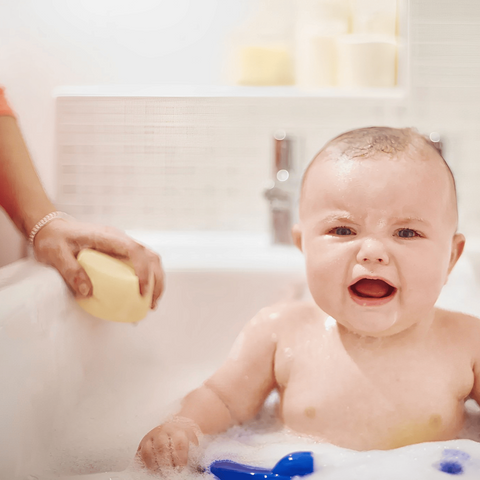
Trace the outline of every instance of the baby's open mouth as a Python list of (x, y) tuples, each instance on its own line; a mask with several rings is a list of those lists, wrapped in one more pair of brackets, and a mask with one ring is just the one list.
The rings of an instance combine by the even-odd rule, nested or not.
[(380, 279), (371, 279), (365, 278), (358, 281), (349, 287), (350, 292), (355, 296), (365, 299), (382, 299), (387, 298), (391, 296), (395, 293), (397, 289), (384, 281)]

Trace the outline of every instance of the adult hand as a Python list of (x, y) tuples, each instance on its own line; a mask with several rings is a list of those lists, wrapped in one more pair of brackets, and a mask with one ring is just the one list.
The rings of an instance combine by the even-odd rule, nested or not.
[(43, 227), (35, 236), (33, 248), (36, 259), (57, 269), (76, 296), (83, 298), (91, 296), (92, 292), (92, 285), (88, 276), (76, 259), (79, 252), (84, 249), (88, 248), (100, 251), (118, 259), (130, 261), (139, 280), (140, 294), (146, 294), (150, 274), (153, 274), (154, 287), (151, 308), (154, 309), (164, 289), (164, 276), (160, 256), (135, 241), (123, 232), (114, 228), (85, 223), (74, 220), (54, 219)]

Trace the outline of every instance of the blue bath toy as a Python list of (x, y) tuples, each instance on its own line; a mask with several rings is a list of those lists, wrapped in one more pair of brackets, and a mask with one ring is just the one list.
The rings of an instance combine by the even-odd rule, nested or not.
[(314, 469), (312, 452), (294, 452), (283, 457), (275, 466), (272, 470), (242, 464), (227, 460), (214, 461), (210, 466), (210, 472), (216, 476), (219, 480), (257, 480), (261, 479), (288, 480), (295, 476), (304, 476), (313, 473)]
[(450, 449), (445, 449), (443, 452), (442, 459), (436, 466), (439, 471), (453, 475), (461, 475), (464, 471), (464, 463), (470, 459), (470, 455), (460, 450)]
[(453, 460), (448, 460), (450, 461), (444, 461), (440, 463), (440, 466), (439, 470), (445, 473), (448, 473), (454, 475), (462, 474), (463, 473), (463, 469), (462, 465), (458, 462)]

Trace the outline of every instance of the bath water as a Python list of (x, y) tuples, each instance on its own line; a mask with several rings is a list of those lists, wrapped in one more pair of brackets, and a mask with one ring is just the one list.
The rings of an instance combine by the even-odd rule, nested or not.
[(168, 471), (162, 476), (155, 476), (141, 471), (133, 464), (123, 472), (109, 472), (71, 477), (58, 477), (64, 480), (148, 480), (163, 478), (170, 480), (212, 480), (214, 476), (208, 473), (208, 467), (214, 460), (225, 459), (249, 465), (267, 468), (272, 468), (283, 456), (296, 451), (310, 451), (314, 453), (315, 471), (311, 476), (299, 477), (314, 480), (425, 480), (446, 479), (459, 475), (463, 479), (480, 479), (480, 409), (472, 400), (466, 403), (467, 416), (465, 426), (458, 439), (450, 441), (422, 443), (391, 450), (356, 451), (338, 447), (330, 444), (312, 441), (309, 437), (300, 436), (286, 430), (277, 419), (275, 413), (278, 397), (273, 393), (267, 401), (264, 408), (257, 418), (246, 425), (234, 427), (225, 433), (217, 436), (206, 436), (202, 438), (199, 447), (193, 447), (190, 453), (191, 465), (180, 472)]

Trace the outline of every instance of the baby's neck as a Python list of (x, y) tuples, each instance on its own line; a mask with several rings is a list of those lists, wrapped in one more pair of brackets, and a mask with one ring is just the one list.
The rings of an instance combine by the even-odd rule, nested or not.
[(369, 350), (375, 350), (381, 348), (390, 348), (396, 346), (402, 346), (408, 344), (413, 344), (419, 342), (423, 342), (430, 334), (435, 317), (435, 310), (432, 310), (432, 313), (426, 318), (399, 332), (388, 335), (364, 335), (354, 332), (337, 322), (337, 329), (339, 337), (346, 348), (350, 347), (355, 348), (363, 348)]

